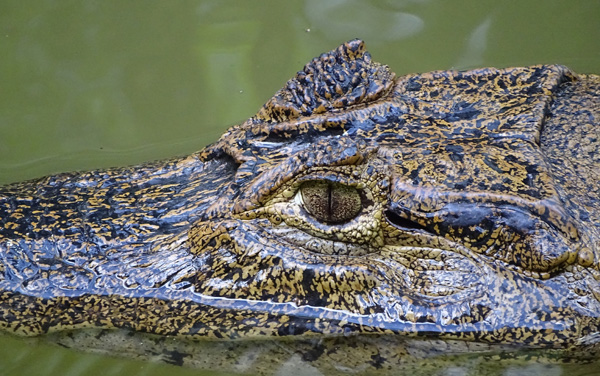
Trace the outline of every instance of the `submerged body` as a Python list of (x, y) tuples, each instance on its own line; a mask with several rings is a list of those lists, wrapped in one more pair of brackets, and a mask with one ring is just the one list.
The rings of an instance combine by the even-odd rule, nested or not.
[[(342, 351), (355, 360), (372, 357), (367, 368), (393, 370), (413, 353), (404, 344), (409, 335), (426, 356), (438, 353), (442, 342), (445, 355), (479, 350), (545, 349), (555, 357), (597, 360), (600, 344), (600, 77), (577, 75), (560, 66), (437, 72), (396, 78), (387, 67), (371, 61), (361, 41), (352, 41), (310, 62), (251, 119), (228, 130), (216, 143), (188, 157), (125, 168), (58, 175), (0, 187), (0, 328), (22, 335), (53, 333), (65, 344), (77, 335), (61, 336), (62, 331), (88, 328), (111, 329), (196, 340), (211, 339), (298, 339), (312, 349), (308, 362)], [(192, 350), (182, 347), (179, 359), (190, 359)], [(372, 348), (393, 350), (396, 356), (385, 356)], [(380, 346), (364, 346), (379, 338)], [(245, 347), (241, 341), (230, 347)]]

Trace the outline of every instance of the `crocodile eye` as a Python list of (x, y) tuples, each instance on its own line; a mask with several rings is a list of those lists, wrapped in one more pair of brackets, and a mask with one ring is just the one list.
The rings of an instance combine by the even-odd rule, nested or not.
[(362, 207), (361, 197), (357, 189), (353, 187), (337, 183), (325, 181), (309, 181), (302, 184), (299, 189), (298, 197), (301, 201), (305, 209), (320, 222), (329, 223), (340, 223), (348, 221), (357, 216)]

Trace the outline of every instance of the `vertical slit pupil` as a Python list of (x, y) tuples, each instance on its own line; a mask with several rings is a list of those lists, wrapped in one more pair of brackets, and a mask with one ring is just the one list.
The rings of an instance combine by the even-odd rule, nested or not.
[(327, 214), (329, 219), (331, 218), (333, 211), (332, 189), (332, 185), (330, 182), (327, 186), (328, 205), (328, 212)]
[(329, 223), (340, 223), (345, 222), (353, 218), (359, 213), (362, 208), (361, 198), (357, 188), (338, 183), (326, 181), (310, 181), (303, 184), (300, 188), (305, 209), (320, 222)]

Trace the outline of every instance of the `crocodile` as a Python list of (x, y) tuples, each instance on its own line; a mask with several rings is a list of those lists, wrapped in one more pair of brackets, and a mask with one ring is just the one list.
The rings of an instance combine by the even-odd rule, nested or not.
[(227, 130), (218, 141), (189, 156), (127, 167), (61, 174), (0, 186), (0, 330), (21, 336), (50, 338), (64, 345), (161, 358), (170, 362), (236, 371), (245, 357), (244, 372), (269, 374), (291, 357), (319, 372), (396, 372), (409, 364), (421, 367), (453, 363), (454, 357), (497, 360), (598, 361), (600, 354), (600, 76), (575, 74), (564, 66), (548, 65), (502, 69), (488, 68), (397, 76), (386, 66), (373, 61), (361, 40), (352, 40), (310, 61), (250, 119)]

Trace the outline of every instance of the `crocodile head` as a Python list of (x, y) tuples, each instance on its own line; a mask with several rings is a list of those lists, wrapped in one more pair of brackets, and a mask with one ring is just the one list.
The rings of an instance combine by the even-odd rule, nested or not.
[[(229, 186), (190, 230), (190, 250), (199, 261), (193, 285), (204, 294), (238, 300), (269, 313), (287, 316), (291, 326), (276, 325), (278, 333), (372, 331), (376, 332), (435, 333), (469, 339), (555, 345), (590, 333), (588, 317), (598, 318), (600, 306), (591, 291), (598, 287), (588, 268), (598, 264), (592, 242), (563, 203), (565, 199), (539, 143), (543, 119), (551, 103), (551, 92), (571, 74), (559, 67), (539, 67), (501, 71), (440, 72), (396, 78), (387, 67), (373, 62), (360, 41), (353, 41), (313, 60), (263, 107), (255, 117), (229, 131), (219, 142), (202, 154), (205, 158), (219, 151), (228, 154), (237, 171)], [(587, 275), (586, 282), (570, 281), (574, 275)]]
[[(598, 115), (598, 98), (581, 93), (598, 95), (598, 79), (590, 77), (581, 92), (573, 84), (582, 78), (558, 66), (437, 72), (397, 78), (387, 67), (374, 62), (357, 39), (311, 61), (251, 119), (228, 130), (216, 143), (186, 158), (129, 168), (50, 177), (38, 182), (13, 185), (4, 190), (3, 276), (2, 326), (26, 334), (89, 326), (126, 328), (158, 334), (225, 338), (324, 334), (397, 333), (546, 347), (575, 345), (595, 337), (600, 322), (598, 236), (600, 205), (598, 193), (581, 191), (597, 184), (598, 160), (591, 160), (583, 184), (552, 164), (565, 150), (568, 126), (576, 127), (575, 118), (564, 112), (592, 107)], [(30, 228), (20, 219), (29, 217)]]

